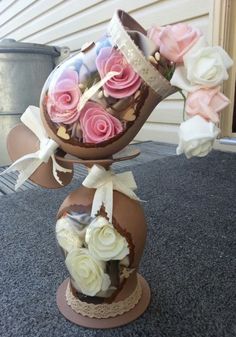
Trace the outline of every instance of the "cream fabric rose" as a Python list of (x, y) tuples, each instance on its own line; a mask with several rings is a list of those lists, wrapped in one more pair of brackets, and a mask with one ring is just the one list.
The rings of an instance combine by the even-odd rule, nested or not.
[(116, 230), (112, 224), (107, 221), (104, 217), (98, 216), (88, 227), (86, 233), (85, 240), (88, 245), (88, 249), (93, 257), (104, 261), (115, 260), (120, 260), (129, 254), (128, 244), (125, 237), (124, 237)]
[(69, 252), (75, 249), (81, 248), (83, 243), (82, 237), (80, 232), (73, 223), (73, 221), (67, 217), (63, 217), (58, 220), (56, 224), (56, 237), (59, 245), (67, 252)]
[(106, 291), (109, 287), (111, 283), (110, 278), (105, 272), (105, 262), (97, 260), (90, 255), (89, 251), (85, 247), (80, 249), (71, 251), (67, 256), (65, 262), (70, 274), (74, 281), (76, 286), (77, 290), (88, 296), (95, 296), (98, 292), (102, 291)]
[(214, 123), (206, 121), (205, 119), (198, 115), (197, 115), (182, 123), (181, 124), (179, 130), (179, 144), (176, 151), (177, 155), (185, 153), (186, 157), (190, 158), (194, 156), (201, 157), (206, 156), (211, 150), (213, 146), (214, 141), (220, 131), (215, 125)]
[(187, 91), (192, 92), (201, 88), (207, 88), (214, 87), (222, 83), (223, 81), (228, 79), (227, 69), (231, 67), (233, 63), (232, 59), (229, 56), (224, 49), (218, 46), (212, 47), (207, 46), (205, 39), (202, 36), (198, 41), (183, 57), (184, 65), (177, 66), (175, 71), (171, 80), (171, 84), (177, 87)]

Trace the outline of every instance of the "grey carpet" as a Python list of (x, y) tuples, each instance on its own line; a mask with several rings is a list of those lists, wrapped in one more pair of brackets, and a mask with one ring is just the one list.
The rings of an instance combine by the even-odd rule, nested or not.
[(55, 192), (43, 190), (29, 191), (1, 197), (0, 258), (0, 335), (4, 337), (40, 336), (45, 337), (78, 336), (91, 337), (123, 336), (156, 337), (232, 337), (236, 335), (236, 320), (235, 261), (236, 249), (235, 245), (236, 201), (236, 155), (219, 152), (214, 152), (206, 158), (188, 160), (183, 157), (172, 157), (159, 160), (135, 167), (133, 171), (139, 187), (139, 196), (149, 202), (144, 204), (148, 224), (148, 236), (146, 248), (141, 267), (141, 272), (149, 282), (152, 290), (152, 301), (144, 315), (134, 322), (126, 326), (110, 330), (92, 330), (79, 327), (65, 320), (58, 311), (55, 300), (56, 289), (67, 275), (61, 256), (57, 250), (54, 235), (54, 221), (57, 208), (75, 184)]

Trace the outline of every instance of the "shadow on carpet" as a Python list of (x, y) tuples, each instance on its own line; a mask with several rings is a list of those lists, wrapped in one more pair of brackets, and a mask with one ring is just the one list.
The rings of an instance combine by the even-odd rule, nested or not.
[(148, 310), (136, 321), (126, 326), (110, 330), (92, 330), (79, 327), (65, 320), (58, 311), (55, 299), (56, 289), (68, 275), (61, 257), (57, 249), (54, 235), (55, 213), (69, 191), (76, 188), (75, 184), (57, 191), (44, 190), (28, 191), (7, 196), (1, 198), (0, 260), (0, 285), (1, 289), (0, 300), (0, 336), (5, 337), (39, 336), (46, 337), (76, 336), (93, 337), (121, 336), (164, 337), (232, 337), (236, 335), (236, 299), (235, 282), (236, 232), (235, 228), (236, 218), (236, 154), (213, 152), (207, 158), (187, 160), (183, 157), (170, 157), (132, 168), (139, 188), (138, 193), (141, 198), (149, 202), (144, 204), (148, 225), (148, 234), (147, 243), (140, 270), (151, 286), (152, 300)]

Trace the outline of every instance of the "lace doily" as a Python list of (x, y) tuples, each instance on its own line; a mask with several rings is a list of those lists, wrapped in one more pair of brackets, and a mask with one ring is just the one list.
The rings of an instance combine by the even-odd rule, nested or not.
[(115, 317), (124, 313), (130, 310), (135, 307), (135, 306), (139, 301), (141, 297), (142, 293), (142, 288), (140, 283), (138, 279), (137, 285), (135, 289), (132, 294), (123, 301), (115, 302), (110, 304), (106, 303), (100, 304), (87, 303), (80, 300), (73, 295), (70, 288), (70, 282), (68, 282), (66, 293), (66, 297), (67, 303), (72, 309), (74, 311), (79, 314), (93, 318), (103, 319), (111, 317)]
[(136, 73), (138, 73), (141, 78), (157, 93), (164, 98), (171, 92), (173, 92), (173, 89), (170, 84), (151, 64), (144, 56), (141, 51), (135, 44), (129, 35), (126, 31), (120, 19), (119, 14), (123, 11), (117, 11), (114, 15), (110, 22), (108, 26), (108, 32), (111, 37), (112, 42), (117, 45), (117, 46), (124, 56), (129, 64), (131, 64)]

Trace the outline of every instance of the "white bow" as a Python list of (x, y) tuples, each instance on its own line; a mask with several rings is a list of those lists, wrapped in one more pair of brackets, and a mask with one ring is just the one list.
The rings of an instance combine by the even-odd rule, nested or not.
[(97, 165), (93, 165), (89, 172), (88, 176), (84, 180), (82, 184), (88, 188), (95, 188), (96, 190), (93, 201), (91, 213), (91, 216), (95, 216), (102, 206), (103, 204), (109, 220), (112, 223), (113, 199), (113, 190), (116, 190), (126, 195), (130, 198), (140, 201), (140, 200), (133, 191), (137, 188), (132, 172), (130, 171), (118, 174), (116, 174), (110, 170), (106, 170), (101, 166)]
[(22, 157), (17, 160), (8, 168), (3, 172), (0, 175), (12, 172), (17, 170), (19, 173), (15, 187), (15, 191), (29, 178), (42, 163), (47, 163), (50, 158), (52, 159), (53, 167), (53, 175), (55, 179), (59, 184), (64, 185), (58, 176), (57, 171), (64, 172), (64, 173), (71, 172), (71, 170), (64, 168), (57, 163), (54, 154), (57, 148), (58, 148), (58, 144), (53, 140), (48, 138), (47, 134), (43, 125), (40, 115), (40, 109), (34, 106), (29, 106), (26, 110), (21, 117), (21, 121), (38, 137), (40, 144), (40, 149), (33, 153), (28, 154)]

